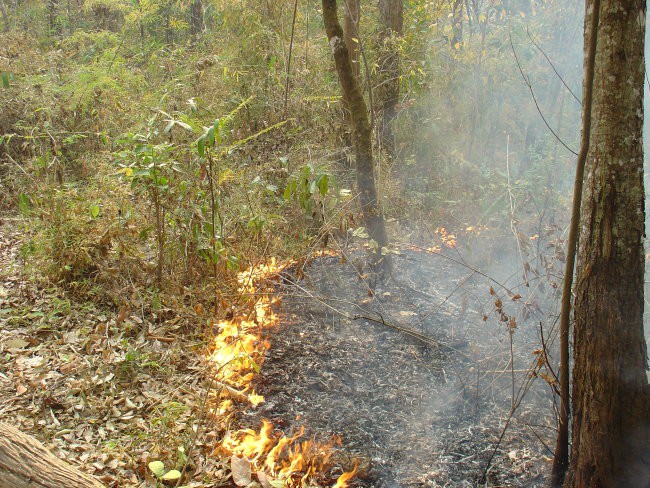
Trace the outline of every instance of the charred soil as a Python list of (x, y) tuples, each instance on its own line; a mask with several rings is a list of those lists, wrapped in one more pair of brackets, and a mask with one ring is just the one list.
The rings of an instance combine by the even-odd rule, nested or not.
[[(553, 436), (553, 404), (547, 382), (535, 379), (540, 370), (534, 354), (539, 330), (532, 315), (512, 333), (512, 349), (509, 330), (503, 327), (505, 308), (518, 315), (533, 302), (519, 303), (517, 298), (497, 310), (493, 283), (470, 268), (459, 264), (458, 256), (406, 251), (395, 257), (395, 269), (390, 279), (370, 290), (370, 277), (362, 271), (363, 252), (354, 250), (345, 256), (323, 256), (283, 277), (283, 324), (267, 338), (272, 343), (255, 387), (268, 400), (242, 421), (254, 423), (265, 417), (284, 430), (294, 431), (303, 426), (318, 439), (340, 434), (344, 451), (338, 462), (345, 467), (358, 462), (357, 486), (397, 487), (408, 486), (543, 486), (550, 453), (544, 446)], [(513, 390), (516, 409), (511, 417)]]

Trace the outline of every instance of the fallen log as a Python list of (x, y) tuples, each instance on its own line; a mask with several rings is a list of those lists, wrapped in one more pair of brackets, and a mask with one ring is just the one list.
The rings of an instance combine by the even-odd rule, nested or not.
[(8, 424), (0, 422), (0, 488), (106, 488), (99, 481), (54, 456), (39, 441)]

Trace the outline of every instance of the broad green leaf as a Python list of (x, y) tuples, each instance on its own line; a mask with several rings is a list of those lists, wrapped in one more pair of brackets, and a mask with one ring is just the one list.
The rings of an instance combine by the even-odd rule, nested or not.
[(94, 219), (98, 217), (100, 213), (100, 209), (99, 205), (92, 205), (89, 210), (90, 212), (91, 217)]
[(206, 143), (209, 147), (213, 147), (214, 146), (215, 136), (215, 127), (213, 126), (208, 129), (206, 136)]
[(163, 462), (159, 461), (153, 461), (149, 463), (148, 462), (148, 466), (151, 471), (156, 477), (160, 478), (163, 476), (165, 468)]
[(321, 195), (322, 196), (326, 196), (324, 195), (328, 192), (329, 184), (329, 176), (326, 174), (322, 174), (317, 178), (316, 183), (317, 186)]
[(162, 476), (162, 480), (169, 481), (177, 480), (181, 477), (181, 473), (179, 471), (174, 469), (169, 471)]
[(9, 88), (10, 86), (10, 77), (9, 73), (5, 72), (2, 72), (0, 76), (2, 80), (3, 87), (5, 88)]

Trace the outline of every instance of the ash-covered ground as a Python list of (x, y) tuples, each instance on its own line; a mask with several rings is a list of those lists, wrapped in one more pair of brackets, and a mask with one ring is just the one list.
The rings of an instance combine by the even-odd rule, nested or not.
[[(540, 324), (544, 319), (531, 287), (501, 286), (476, 270), (461, 263), (462, 259), (451, 249), (444, 255), (405, 250), (395, 257), (392, 277), (371, 292), (362, 265), (364, 253), (352, 250), (344, 259), (334, 256), (316, 258), (301, 272), (285, 277), (282, 308), (283, 324), (267, 338), (272, 342), (255, 388), (268, 400), (250, 415), (256, 418), (268, 418), (287, 433), (305, 425), (308, 433), (321, 440), (333, 435), (341, 435), (343, 450), (360, 463), (356, 486), (396, 487), (543, 486), (551, 455), (545, 445), (552, 446), (555, 433), (554, 406), (549, 384), (534, 373), (549, 373), (538, 361), (541, 346)], [(338, 462), (350, 465), (354, 462), (342, 454)]]

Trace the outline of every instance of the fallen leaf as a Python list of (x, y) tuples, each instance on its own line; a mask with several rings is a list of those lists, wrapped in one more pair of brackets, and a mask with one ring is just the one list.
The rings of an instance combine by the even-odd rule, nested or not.
[(231, 456), (231, 464), (232, 478), (234, 483), (238, 486), (246, 486), (251, 483), (251, 462), (245, 457), (241, 458), (235, 455)]
[(22, 349), (29, 345), (29, 342), (19, 338), (15, 338), (17, 339), (11, 339), (6, 341), (5, 344), (8, 349)]

